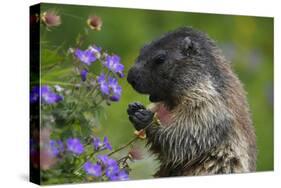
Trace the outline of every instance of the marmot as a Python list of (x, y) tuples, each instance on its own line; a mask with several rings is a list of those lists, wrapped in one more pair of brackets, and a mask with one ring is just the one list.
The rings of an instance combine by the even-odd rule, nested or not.
[[(251, 119), (245, 92), (238, 78), (233, 72), (229, 63), (225, 59), (213, 40), (204, 33), (189, 27), (184, 27), (168, 33), (143, 47), (133, 67), (129, 70), (127, 80), (138, 93), (149, 95), (149, 100), (155, 104), (154, 108), (148, 110), (140, 103), (129, 104), (128, 111), (129, 119), (137, 130), (144, 129), (147, 137), (147, 143), (160, 161), (160, 168), (155, 177), (199, 175), (251, 172), (256, 170), (256, 147), (255, 134)], [(152, 123), (155, 116), (160, 120), (160, 125)]]

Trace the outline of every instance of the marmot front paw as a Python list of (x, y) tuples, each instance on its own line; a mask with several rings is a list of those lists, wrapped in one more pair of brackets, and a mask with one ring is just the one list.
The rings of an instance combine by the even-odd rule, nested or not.
[(128, 107), (127, 112), (129, 116), (129, 119), (133, 124), (135, 128), (135, 129), (139, 131), (139, 130), (143, 129), (151, 123), (153, 119), (154, 113), (149, 110), (148, 110), (141, 104), (137, 102), (135, 102), (128, 105)]

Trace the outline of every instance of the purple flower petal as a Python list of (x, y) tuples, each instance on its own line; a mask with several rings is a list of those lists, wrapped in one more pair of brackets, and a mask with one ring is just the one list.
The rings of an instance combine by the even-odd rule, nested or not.
[(111, 178), (111, 176), (115, 176), (119, 171), (119, 167), (117, 163), (116, 164), (108, 165), (106, 168), (105, 173), (107, 177)]
[(124, 69), (124, 65), (120, 63), (120, 57), (116, 55), (109, 56), (109, 54), (106, 58), (104, 65), (106, 67), (113, 72), (118, 74), (121, 77), (125, 76), (124, 75), (123, 73)]
[(109, 157), (107, 156), (109, 155), (98, 155), (97, 157), (105, 166), (116, 165), (118, 164), (117, 161)]
[(57, 103), (58, 102), (64, 99), (63, 98), (63, 97), (53, 92), (49, 86), (45, 85), (43, 85), (43, 87), (42, 85), (40, 89), (41, 99), (42, 103), (51, 104)]
[(129, 180), (129, 177), (126, 171), (124, 170), (122, 170), (117, 173), (115, 173), (110, 176), (109, 177), (110, 180), (113, 181), (120, 181)]
[(100, 139), (95, 137), (94, 139), (93, 137), (93, 142), (94, 148), (96, 151), (100, 149), (99, 148), (103, 145), (100, 140)]
[(90, 50), (89, 49), (84, 51), (79, 49), (76, 49), (75, 54), (76, 57), (82, 62), (87, 65), (91, 65), (92, 62), (96, 61), (96, 58), (93, 52)]
[(110, 92), (109, 89), (106, 79), (105, 75), (104, 74), (100, 74), (102, 75), (98, 76), (97, 80), (99, 85), (100, 85), (100, 89), (103, 94), (108, 95), (109, 95)]
[(83, 69), (80, 73), (81, 79), (82, 81), (86, 81), (87, 76), (88, 72), (86, 69)]
[(81, 142), (78, 138), (69, 138), (66, 143), (67, 147), (68, 150), (74, 153), (79, 155), (83, 153), (84, 152), (84, 148), (82, 143)]
[(109, 78), (108, 85), (111, 91), (111, 92), (110, 100), (113, 101), (119, 101), (119, 100), (121, 96), (122, 89), (120, 85), (118, 84), (117, 79), (110, 77)]
[(108, 137), (105, 136), (103, 142), (105, 148), (109, 150), (112, 150), (112, 146), (110, 144), (108, 140)]
[(129, 177), (126, 171), (125, 170), (121, 170), (118, 175), (119, 180), (124, 181), (125, 180), (129, 180)]
[(105, 76), (104, 74), (100, 74), (102, 75), (98, 76), (97, 80), (99, 84), (101, 92), (105, 95), (108, 95), (110, 100), (113, 101), (119, 101), (121, 96), (122, 90), (121, 86), (118, 83), (117, 79), (109, 76), (107, 81)]
[(97, 45), (93, 45), (89, 47), (89, 51), (90, 49), (91, 51), (95, 56), (98, 60), (101, 56), (101, 52), (102, 48), (100, 47), (95, 46)]
[(97, 164), (92, 164), (92, 163), (88, 161), (88, 162), (85, 163), (83, 167), (84, 167), (85, 172), (89, 175), (97, 177), (100, 177), (102, 174), (102, 169), (101, 165)]
[(42, 94), (42, 101), (43, 103), (52, 104), (56, 103), (62, 100), (63, 98), (61, 96), (54, 93), (46, 93)]
[(31, 91), (30, 94), (30, 103), (33, 104), (39, 101), (39, 97), (40, 93), (39, 92), (40, 88), (38, 86), (34, 86)]
[(109, 159), (110, 158), (106, 155), (97, 155), (97, 157), (102, 163), (106, 165)]
[(59, 154), (60, 153), (64, 151), (64, 146), (62, 142), (63, 141), (57, 140), (59, 141), (51, 140), (50, 139), (49, 146), (50, 144), (50, 148), (52, 152), (52, 153), (54, 156), (58, 156)]

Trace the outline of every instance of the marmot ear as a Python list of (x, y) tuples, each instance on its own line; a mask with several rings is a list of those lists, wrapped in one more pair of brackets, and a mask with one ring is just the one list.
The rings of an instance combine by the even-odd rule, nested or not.
[(194, 53), (199, 53), (199, 46), (197, 42), (191, 40), (190, 37), (186, 36), (188, 37), (185, 37), (182, 41), (181, 46), (181, 50), (183, 55), (188, 56)]

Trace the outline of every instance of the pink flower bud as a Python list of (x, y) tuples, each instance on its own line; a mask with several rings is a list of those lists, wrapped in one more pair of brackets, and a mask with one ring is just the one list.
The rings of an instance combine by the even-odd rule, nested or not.
[(135, 146), (131, 148), (128, 154), (129, 154), (129, 157), (134, 160), (141, 160), (143, 157), (143, 155), (140, 148)]
[(87, 21), (88, 26), (92, 29), (95, 30), (100, 31), (103, 23), (102, 24), (102, 19), (100, 17), (93, 15), (95, 16), (90, 16)]
[(61, 17), (53, 10), (49, 10), (44, 12), (43, 13), (41, 17), (42, 22), (48, 27), (55, 27), (60, 25), (61, 23)]

